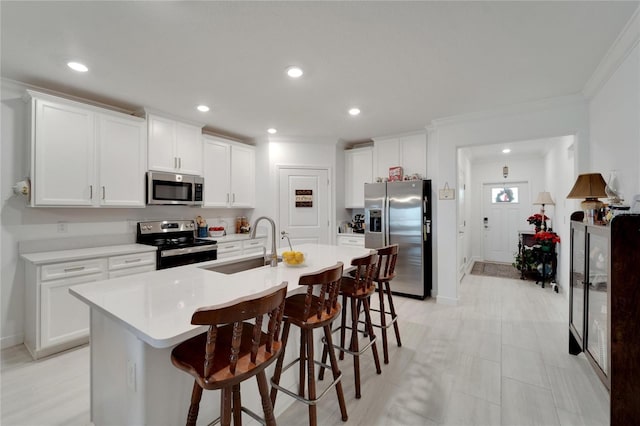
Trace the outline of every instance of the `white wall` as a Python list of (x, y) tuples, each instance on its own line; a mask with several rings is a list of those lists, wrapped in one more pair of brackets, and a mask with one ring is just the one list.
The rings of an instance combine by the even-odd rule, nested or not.
[[(457, 149), (460, 147), (549, 138), (568, 135), (576, 135), (576, 160), (578, 170), (584, 169), (588, 163), (588, 149), (589, 133), (587, 106), (581, 96), (573, 96), (528, 104), (491, 112), (450, 119), (437, 120), (432, 123), (429, 134), (430, 140), (428, 158), (434, 156), (438, 159), (429, 173), (436, 188), (441, 188), (445, 182), (457, 182)], [(441, 303), (456, 304), (458, 297), (458, 283), (456, 271), (457, 217), (457, 203), (436, 200), (437, 221), (435, 221), (437, 250), (437, 300)]]
[(634, 194), (640, 194), (640, 47), (636, 44), (625, 59), (609, 78), (595, 94), (589, 103), (591, 144), (591, 156), (589, 171), (601, 173), (605, 179), (609, 180), (609, 172), (614, 170), (618, 171), (619, 188), (628, 204)]

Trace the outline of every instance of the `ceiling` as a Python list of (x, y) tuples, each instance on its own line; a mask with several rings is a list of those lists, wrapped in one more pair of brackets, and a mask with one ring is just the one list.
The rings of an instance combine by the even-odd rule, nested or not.
[[(146, 106), (201, 123), (215, 131), (249, 140), (265, 138), (268, 127), (278, 128), (278, 137), (302, 140), (344, 140), (350, 142), (422, 129), (434, 119), (580, 92), (637, 7), (639, 2), (444, 2), (212, 2), (117, 2), (16, 2), (1, 1), (1, 77), (132, 110)], [(285, 67), (299, 64), (305, 73), (298, 81), (286, 77)], [(79, 75), (65, 66), (72, 59), (87, 64), (89, 72)], [(197, 104), (208, 104), (212, 109), (205, 114), (194, 110)], [(355, 118), (346, 113), (352, 105), (363, 111)]]

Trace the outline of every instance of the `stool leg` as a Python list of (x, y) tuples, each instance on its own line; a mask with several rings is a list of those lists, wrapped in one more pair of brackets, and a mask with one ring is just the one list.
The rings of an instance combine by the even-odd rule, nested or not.
[(203, 390), (198, 383), (194, 379), (194, 384), (192, 392), (191, 401), (189, 409), (188, 414), (186, 425), (189, 426), (195, 426), (197, 419), (199, 411), (199, 405), (201, 398)]
[[(279, 384), (280, 379), (282, 371), (283, 363), (285, 354), (286, 346), (288, 339), (290, 327), (290, 323), (285, 318), (284, 322), (282, 336), (282, 349), (280, 354), (277, 360), (276, 365), (274, 372), (274, 375), (271, 380), (276, 384)], [(274, 407), (278, 389), (272, 386), (270, 396), (272, 405)]]
[(397, 315), (394, 306), (389, 282), (386, 282), (385, 285), (389, 304), (391, 316), (394, 321), (394, 329), (396, 337), (397, 345), (398, 347), (402, 347), (398, 323), (397, 319)]
[[(307, 352), (308, 382), (308, 399), (312, 401), (316, 400), (316, 393), (314, 365), (314, 349), (313, 334), (312, 330), (306, 330), (305, 336), (307, 340), (306, 348)], [(310, 426), (317, 426), (317, 406), (314, 404), (309, 404), (309, 422)]]
[(357, 303), (355, 298), (351, 298), (352, 331), (351, 335), (351, 339), (350, 350), (354, 353), (353, 357), (354, 365), (355, 389), (356, 394), (356, 398), (361, 398), (360, 379), (359, 356), (357, 353), (359, 351), (358, 346), (357, 325), (358, 327)]
[(386, 316), (384, 298), (384, 284), (378, 280), (379, 309), (380, 313), (380, 322), (382, 335), (383, 353), (384, 363), (388, 365), (389, 361), (388, 348), (387, 339)]
[(241, 426), (242, 422), (242, 417), (240, 389), (240, 383), (232, 386), (232, 410), (233, 420), (234, 426)]
[(231, 422), (232, 400), (231, 389), (230, 387), (226, 387), (221, 389), (221, 395), (222, 393), (221, 402), (221, 422), (222, 426), (230, 426)]
[(276, 423), (273, 410), (273, 406), (269, 394), (269, 388), (264, 370), (263, 370), (255, 376), (257, 380), (263, 409), (265, 422), (267, 426), (275, 426)]
[(324, 378), (324, 373), (325, 369), (324, 364), (326, 364), (326, 362), (328, 354), (328, 347), (326, 343), (323, 348), (322, 359), (321, 361), (323, 365), (320, 366), (319, 374), (318, 376), (318, 380), (323, 380)]
[(299, 390), (298, 394), (304, 398), (305, 380), (305, 376), (306, 372), (305, 369), (305, 365), (307, 361), (306, 355), (307, 337), (307, 330), (301, 327), (300, 342), (300, 351), (299, 374)]
[(373, 353), (375, 365), (376, 365), (376, 370), (377, 374), (381, 374), (381, 370), (377, 348), (377, 344), (375, 342), (375, 337), (370, 312), (370, 308), (369, 303), (367, 298), (363, 298), (363, 302), (365, 314), (365, 318), (366, 325), (369, 331), (370, 341), (374, 341), (371, 347)]
[[(330, 325), (326, 325), (323, 327), (325, 335), (325, 339), (327, 343), (328, 352), (332, 369), (333, 376), (334, 380), (340, 375), (340, 371), (338, 365), (336, 356), (332, 341), (331, 327)], [(336, 390), (338, 398), (341, 413), (343, 421), (347, 421), (348, 418), (341, 380), (336, 383)]]
[[(344, 294), (342, 297), (342, 313), (341, 317), (340, 338), (340, 347), (345, 349), (346, 323), (346, 297)], [(339, 359), (342, 360), (344, 359), (344, 352), (340, 351), (339, 355)]]

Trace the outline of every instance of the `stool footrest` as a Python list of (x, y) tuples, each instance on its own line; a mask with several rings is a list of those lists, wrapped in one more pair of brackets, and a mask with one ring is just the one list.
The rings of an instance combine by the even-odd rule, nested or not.
[[(356, 355), (358, 356), (362, 354), (367, 350), (376, 342), (377, 338), (377, 336), (376, 336), (371, 340), (370, 340), (362, 347), (360, 347), (358, 351), (353, 351), (346, 348), (344, 348), (336, 344), (333, 344), (333, 347), (338, 350), (342, 352), (346, 353), (350, 355)], [(324, 337), (323, 336), (322, 341), (326, 346), (327, 344)], [(327, 366), (326, 366), (325, 368), (331, 368)]]
[[(247, 408), (243, 406), (242, 405), (241, 410), (241, 411), (247, 414), (262, 425), (266, 425), (265, 419), (261, 417), (254, 412)], [(221, 421), (221, 417), (218, 417), (206, 426), (212, 426), (220, 423)]]
[[(342, 377), (341, 371), (337, 378), (336, 378), (321, 392), (319, 396), (312, 400), (300, 395), (273, 382), (273, 379), (270, 380), (272, 386), (280, 391), (281, 391), (295, 399), (304, 403), (308, 405), (316, 405), (326, 394), (331, 388), (335, 387)], [(282, 368), (282, 373), (300, 361), (300, 358), (297, 358)], [(331, 371), (331, 366), (316, 360), (314, 360), (314, 364), (318, 365), (327, 369)]]

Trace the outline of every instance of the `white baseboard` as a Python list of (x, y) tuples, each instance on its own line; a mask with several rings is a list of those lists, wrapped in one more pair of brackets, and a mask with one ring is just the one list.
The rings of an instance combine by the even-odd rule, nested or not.
[(23, 343), (24, 341), (24, 335), (22, 334), (17, 334), (19, 335), (8, 336), (0, 338), (0, 348), (3, 349), (19, 345)]
[(437, 296), (435, 301), (439, 304), (448, 305), (454, 306), (457, 305), (458, 299), (456, 298), (447, 297), (441, 296)]

